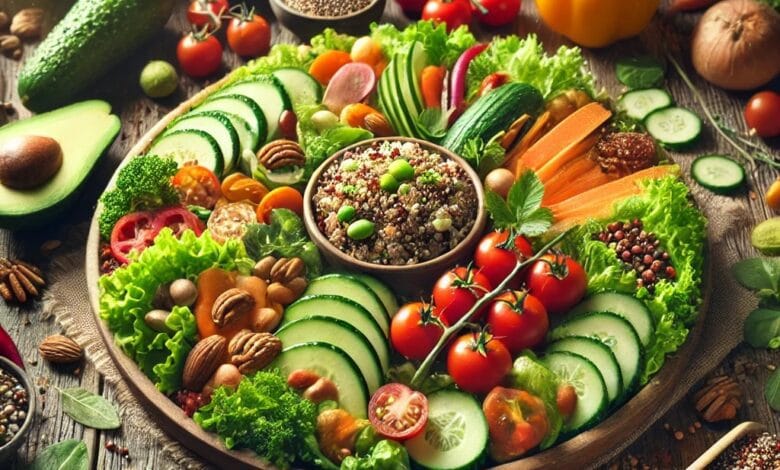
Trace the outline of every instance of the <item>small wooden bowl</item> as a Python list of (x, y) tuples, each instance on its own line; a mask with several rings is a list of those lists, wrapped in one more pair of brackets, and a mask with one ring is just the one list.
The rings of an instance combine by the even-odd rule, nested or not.
[(4, 357), (0, 357), (0, 368), (16, 377), (27, 392), (28, 398), (28, 407), (26, 417), (19, 430), (10, 441), (0, 447), (0, 463), (9, 461), (15, 456), (17, 451), (26, 439), (33, 421), (36, 409), (36, 391), (29, 377), (26, 372), (11, 361)]
[(326, 28), (332, 28), (341, 33), (347, 33), (358, 36), (368, 32), (368, 27), (371, 23), (379, 20), (385, 8), (386, 0), (374, 0), (367, 6), (359, 11), (338, 17), (325, 17), (310, 15), (296, 10), (287, 5), (285, 0), (269, 0), (272, 11), (281, 24), (294, 33), (303, 40), (307, 41), (315, 35), (320, 33)]
[[(471, 256), (485, 228), (487, 220), (484, 199), (484, 193), (480, 178), (467, 162), (447, 149), (423, 140), (400, 137), (391, 137), (366, 140), (341, 150), (329, 158), (315, 171), (307, 184), (304, 197), (304, 222), (310, 237), (317, 246), (329, 264), (355, 271), (361, 271), (376, 276), (391, 286), (397, 294), (411, 298), (416, 297), (432, 285), (441, 274), (461, 261)], [(361, 147), (384, 141), (412, 142), (429, 151), (437, 153), (446, 158), (454, 161), (465, 170), (476, 190), (478, 207), (473, 227), (468, 234), (455, 248), (436, 258), (412, 265), (382, 265), (358, 260), (346, 254), (334, 246), (317, 227), (313, 205), (313, 197), (317, 189), (317, 183), (323, 172), (346, 152)]]
[(756, 422), (747, 421), (738, 425), (722, 437), (706, 451), (696, 460), (687, 467), (687, 470), (703, 470), (707, 468), (734, 443), (745, 436), (762, 433), (766, 430), (766, 426)]

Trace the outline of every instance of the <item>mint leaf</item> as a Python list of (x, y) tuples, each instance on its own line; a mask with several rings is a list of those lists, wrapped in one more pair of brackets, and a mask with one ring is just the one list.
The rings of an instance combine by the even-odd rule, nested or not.
[(480, 137), (475, 137), (466, 142), (461, 152), (461, 157), (465, 159), (478, 173), (483, 178), (491, 171), (501, 166), (506, 156), (506, 150), (495, 140), (485, 143)]
[(514, 212), (515, 216), (518, 221), (527, 217), (541, 206), (544, 191), (544, 187), (535, 172), (527, 169), (513, 185), (508, 193), (507, 202)]
[(549, 229), (551, 225), (553, 217), (552, 212), (546, 208), (538, 208), (533, 212), (524, 220), (520, 221), (516, 227), (518, 232), (532, 237), (541, 235)]
[(493, 221), (495, 228), (504, 229), (512, 227), (516, 222), (516, 218), (506, 202), (500, 195), (489, 189), (485, 191), (486, 207)]
[(776, 292), (780, 289), (780, 260), (768, 258), (750, 258), (738, 262), (733, 265), (731, 269), (732, 273), (737, 281), (745, 288), (756, 291), (769, 290)]
[(616, 67), (616, 75), (619, 81), (631, 89), (644, 89), (658, 87), (663, 84), (664, 76), (664, 69), (662, 64), (652, 57), (648, 56), (641, 56), (622, 59), (617, 62)]
[(548, 230), (552, 223), (552, 214), (549, 209), (540, 207), (544, 193), (544, 187), (536, 174), (529, 169), (510, 187), (506, 202), (497, 194), (488, 190), (486, 194), (486, 205), (496, 227), (500, 229), (514, 228), (518, 234), (522, 234), (530, 236), (538, 236)]

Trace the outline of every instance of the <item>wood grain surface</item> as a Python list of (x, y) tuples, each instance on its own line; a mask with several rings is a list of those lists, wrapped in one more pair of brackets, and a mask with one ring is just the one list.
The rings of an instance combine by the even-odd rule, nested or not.
[[(780, 352), (757, 350), (742, 345), (721, 364), (720, 371), (739, 377), (744, 389), (746, 402), (734, 422), (722, 425), (695, 427), (696, 415), (688, 400), (683, 400), (607, 468), (684, 468), (737, 422), (749, 419), (763, 423), (773, 432), (780, 433), (780, 418), (767, 405), (763, 395), (763, 387), (769, 374), (780, 361)], [(175, 43), (187, 26), (183, 14), (187, 1), (179, 0), (176, 10), (162, 35), (107, 75), (87, 96), (107, 99), (122, 119), (122, 132), (86, 184), (76, 210), (69, 214), (67, 222), (85, 221), (89, 219), (97, 197), (122, 158), (141, 137), (178, 104), (205, 87), (208, 83), (181, 77), (179, 90), (172, 97), (159, 101), (145, 98), (137, 84), (138, 72), (148, 60), (161, 58), (174, 62)], [(71, 438), (85, 441), (90, 449), (92, 469), (159, 469), (178, 468), (141, 429), (101, 432), (85, 429), (63, 414), (55, 391), (50, 385), (41, 397), (45, 403), (26, 445), (19, 452), (17, 466), (30, 461), (40, 449), (51, 443)], [(89, 363), (84, 363), (72, 368), (53, 368), (38, 357), (37, 346), (43, 337), (61, 331), (55, 321), (43, 316), (38, 303), (21, 309), (0, 303), (0, 322), (18, 342), (34, 380), (60, 387), (83, 386), (112, 400), (113, 388), (105, 385)], [(671, 28), (651, 27), (638, 38), (601, 50), (587, 50), (586, 54), (599, 84), (614, 94), (621, 91), (614, 77), (613, 63), (616, 58), (645, 50), (658, 51), (670, 46), (686, 48), (686, 38), (697, 17), (689, 14), (668, 22)], [(742, 257), (757, 255), (749, 243), (749, 227), (771, 216), (762, 200), (764, 192), (778, 173), (760, 166), (749, 169), (750, 193), (736, 200), (750, 215), (742, 235), (726, 246)], [(0, 230), (0, 256), (17, 257), (37, 262), (45, 269), (49, 260), (38, 250), (44, 241), (64, 238), (65, 223), (53, 223), (50, 227), (36, 232), (16, 233)], [(745, 130), (740, 112), (749, 95), (728, 93), (711, 87), (697, 77), (696, 82), (715, 113), (738, 129)], [(0, 111), (0, 123), (30, 115), (19, 103), (15, 88), (20, 63), (0, 56), (0, 100), (13, 102), (17, 112), (5, 118)], [(538, 32), (549, 51), (566, 41), (545, 29), (535, 17), (533, 2), (526, 0), (523, 13), (513, 26), (490, 32), (494, 34)], [(0, 11), (14, 12), (26, 6), (40, 6), (47, 11), (46, 27), (50, 27), (65, 13), (73, 0), (0, 0)], [(670, 73), (666, 84), (680, 105), (698, 108), (680, 80)], [(720, 146), (710, 130), (705, 133), (704, 142), (696, 148), (697, 153), (716, 152), (729, 153), (727, 148)], [(394, 3), (389, 1), (384, 20), (402, 24), (406, 21)], [(274, 42), (295, 42), (295, 36), (273, 24)], [(129, 460), (105, 449), (108, 440), (129, 449)], [(226, 50), (223, 71), (214, 79), (243, 62)], [(265, 1), (255, 1), (255, 7), (270, 20), (274, 19)], [(677, 158), (687, 172), (691, 159), (689, 155)], [(35, 45), (27, 45), (24, 56), (28, 58)], [(780, 146), (775, 140), (772, 144), (775, 154)]]

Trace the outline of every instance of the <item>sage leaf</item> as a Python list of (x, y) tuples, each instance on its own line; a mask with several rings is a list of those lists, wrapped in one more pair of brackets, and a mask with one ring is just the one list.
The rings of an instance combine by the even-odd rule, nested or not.
[(744, 327), (744, 336), (746, 341), (752, 346), (756, 348), (770, 348), (774, 349), (780, 346), (780, 311), (776, 310), (759, 308), (751, 312), (745, 322)]
[(648, 56), (641, 56), (622, 59), (616, 63), (616, 75), (619, 81), (631, 89), (640, 89), (655, 88), (663, 85), (664, 75), (664, 69), (661, 63), (652, 57)]
[(769, 290), (776, 292), (780, 289), (780, 260), (768, 258), (750, 258), (738, 262), (733, 265), (731, 269), (732, 273), (737, 281), (745, 288), (756, 291)]
[(765, 397), (770, 407), (776, 411), (780, 411), (780, 369), (776, 369), (769, 377), (765, 387)]
[(120, 425), (120, 421), (118, 413), (115, 407), (103, 397), (82, 388), (78, 388), (59, 389), (63, 407), (63, 411), (76, 421), (86, 426), (98, 429), (117, 429)]
[(88, 450), (85, 442), (72, 439), (60, 442), (47, 447), (40, 452), (30, 466), (30, 470), (87, 470), (89, 462)]

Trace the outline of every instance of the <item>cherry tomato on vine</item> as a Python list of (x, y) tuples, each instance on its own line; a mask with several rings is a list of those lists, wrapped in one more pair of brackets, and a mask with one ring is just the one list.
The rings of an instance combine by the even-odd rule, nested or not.
[[(492, 285), (489, 279), (477, 269), (472, 267), (457, 267), (440, 276), (433, 289), (433, 301), (440, 319), (446, 325), (452, 325), (467, 313), (476, 303), (479, 299), (492, 289)], [(484, 307), (471, 318), (475, 319), (481, 317), (485, 309)]]
[(391, 383), (381, 387), (373, 394), (368, 407), (370, 423), (381, 436), (396, 440), (403, 441), (414, 437), (424, 430), (428, 417), (428, 401), (424, 394), (413, 390), (405, 385), (396, 383)]
[(490, 438), (490, 456), (498, 462), (504, 462), (515, 459), (540, 444), (549, 431), (549, 421), (544, 402), (538, 397), (523, 390), (500, 387), (494, 387), (486, 397), (483, 403), (483, 410), (489, 428)]
[(772, 91), (762, 91), (752, 96), (746, 106), (744, 113), (746, 122), (750, 129), (754, 129), (757, 135), (764, 137), (771, 137), (780, 136), (780, 94)]
[(227, 40), (232, 50), (242, 57), (257, 57), (266, 54), (270, 48), (271, 34), (270, 26), (262, 16), (254, 14), (253, 10), (248, 13), (243, 12), (231, 20), (227, 28)]
[(512, 358), (506, 347), (489, 333), (482, 331), (462, 335), (450, 347), (447, 358), (447, 368), (448, 372), (459, 387), (467, 392), (481, 394), (489, 392), (492, 388), (500, 384), (503, 379), (512, 367)]
[(422, 12), (422, 20), (431, 20), (437, 23), (445, 23), (448, 32), (453, 30), (462, 25), (470, 23), (472, 15), (469, 0), (429, 0), (424, 6)]
[(518, 15), (521, 7), (521, 0), (472, 0), (472, 12), (477, 19), (483, 24), (496, 27), (512, 23)]
[(521, 291), (508, 291), (495, 298), (489, 308), (486, 321), (495, 337), (504, 344), (512, 354), (517, 354), (524, 349), (536, 347), (543, 341), (549, 328), (549, 321), (545, 307), (538, 299), (531, 295)]
[(586, 275), (581, 265), (570, 257), (559, 253), (545, 255), (532, 265), (526, 281), (529, 292), (540, 300), (549, 313), (563, 313), (570, 309), (580, 301), (585, 294), (587, 286)]
[(210, 14), (213, 14), (216, 18), (227, 12), (230, 8), (228, 0), (193, 0), (189, 5), (187, 12), (187, 19), (189, 23), (200, 29), (209, 23), (211, 28), (215, 28), (214, 21)]
[(422, 360), (433, 350), (443, 333), (443, 327), (434, 314), (433, 307), (429, 304), (421, 302), (412, 302), (403, 305), (393, 317), (390, 329), (390, 337), (393, 348), (406, 358), (412, 360)]
[[(510, 231), (494, 231), (485, 235), (479, 243), (474, 256), (474, 262), (480, 268), (480, 272), (490, 280), (491, 286), (496, 287), (510, 274), (519, 260), (521, 262), (534, 255), (532, 246), (524, 236), (520, 235), (514, 236), (514, 243), (508, 243)], [(519, 282), (522, 277), (523, 271), (511, 282), (510, 287), (519, 287)]]
[(220, 183), (218, 178), (212, 171), (205, 167), (197, 165), (185, 165), (178, 170), (171, 180), (172, 185), (176, 188), (184, 205), (193, 205), (202, 207), (208, 209), (213, 209), (220, 196)]
[(177, 48), (177, 57), (179, 64), (185, 73), (196, 78), (202, 78), (213, 74), (217, 72), (221, 64), (223, 48), (221, 44), (216, 37), (209, 35), (201, 38), (199, 34), (191, 33), (182, 38), (179, 42)]

